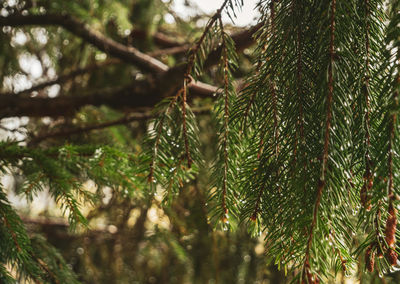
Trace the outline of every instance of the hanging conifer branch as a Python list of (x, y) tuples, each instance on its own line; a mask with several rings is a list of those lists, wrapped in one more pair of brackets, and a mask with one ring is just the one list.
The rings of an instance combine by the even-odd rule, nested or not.
[(253, 92), (250, 97), (250, 100), (248, 102), (243, 115), (243, 122), (241, 130), (241, 132), (244, 132), (246, 129), (247, 120), (249, 115), (250, 110), (254, 102), (256, 95), (257, 94)]
[(263, 183), (259, 191), (256, 201), (254, 210), (250, 218), (252, 221), (256, 221), (257, 220), (257, 216), (259, 213), (259, 209), (261, 198), (265, 188), (265, 183)]
[[(252, 221), (256, 221), (257, 217), (260, 212), (260, 205), (262, 197), (266, 187), (266, 182), (262, 181), (262, 183), (260, 187), (259, 188), (257, 197), (255, 201), (255, 204), (253, 212), (250, 217), (251, 222)], [(265, 127), (261, 130), (260, 135), (260, 139), (257, 154), (257, 159), (260, 166), (261, 161), (262, 163), (261, 158), (263, 153), (264, 147)], [(274, 155), (277, 156), (277, 152), (275, 152)], [(278, 174), (278, 169), (277, 171), (277, 176)], [(276, 146), (275, 149), (276, 151)]]
[(372, 245), (371, 243), (373, 249), (374, 248), (376, 244), (376, 246), (378, 258), (381, 259), (384, 257), (385, 246), (387, 246), (383, 243), (383, 239), (381, 236), (381, 209), (380, 207), (381, 205), (379, 201), (378, 205), (378, 209), (375, 216), (374, 221), (375, 225), (376, 243), (375, 241)]
[(365, 98), (365, 112), (364, 117), (365, 139), (366, 150), (365, 151), (365, 170), (363, 178), (364, 183), (360, 192), (360, 198), (362, 206), (367, 210), (371, 210), (370, 197), (370, 192), (372, 188), (373, 182), (373, 175), (371, 171), (371, 164), (370, 149), (371, 145), (370, 136), (370, 114), (369, 116), (370, 108), (369, 96), (370, 66), (370, 41), (369, 37), (370, 29), (370, 25), (369, 21), (370, 13), (369, 0), (365, 0), (365, 48), (366, 52), (365, 67), (365, 75), (364, 80), (363, 91)]
[[(34, 196), (47, 189), (72, 224), (85, 223), (81, 209), (84, 200), (94, 201), (100, 198), (97, 192), (106, 186), (113, 189), (113, 196), (146, 198), (147, 206), (162, 195), (165, 202), (159, 202), (167, 215), (176, 205), (197, 190), (196, 197), (207, 196), (208, 201), (199, 200), (205, 228), (212, 224), (224, 230), (247, 229), (251, 235), (265, 236), (266, 258), (283, 270), (293, 272), (294, 281), (310, 284), (329, 281), (334, 273), (350, 274), (362, 255), (366, 264), (357, 268), (381, 274), (398, 268), (398, 247), (399, 169), (398, 101), (400, 80), (399, 0), (342, 0), (260, 0), (257, 5), (261, 15), (255, 36), (257, 47), (248, 49), (238, 58), (235, 52), (247, 47), (254, 30), (237, 37), (227, 35), (228, 28), (222, 21), (222, 15), (233, 16), (244, 1), (226, 0), (208, 21), (188, 52), (184, 64), (168, 66), (185, 59), (179, 55), (156, 50), (147, 54), (163, 54), (161, 63), (126, 45), (126, 36), (98, 27), (107, 37), (83, 26), (84, 22), (73, 8), (65, 12), (72, 16), (64, 17), (51, 5), (43, 12), (28, 8), (25, 16), (16, 8), (5, 7), (0, 38), (11, 39), (2, 47), (10, 48), (18, 61), (21, 54), (28, 53), (42, 61), (35, 46), (13, 45), (20, 31), (31, 36), (27, 41), (34, 41), (34, 31), (22, 27), (26, 25), (40, 26), (47, 32), (49, 44), (43, 44), (43, 50), (49, 56), (59, 79), (43, 83), (26, 90), (31, 91), (57, 83), (61, 89), (58, 98), (13, 98), (10, 90), (16, 89), (16, 84), (6, 82), (21, 70), (0, 59), (4, 67), (0, 75), (5, 93), (3, 116), (26, 114), (31, 118), (47, 115), (61, 117), (48, 123), (29, 119), (28, 125), (34, 133), (49, 133), (35, 138), (30, 131), (22, 132), (30, 143), (26, 147), (17, 141), (0, 142), (0, 169), (4, 175), (16, 174), (25, 180), (14, 188), (30, 202)], [(47, 256), (38, 253), (2, 189), (0, 193), (0, 232), (5, 234), (0, 243), (0, 277), (8, 277), (8, 264), (14, 265), (17, 275), (36, 275), (37, 282), (76, 283), (61, 279), (58, 268), (47, 262)], [(62, 50), (63, 37), (46, 26), (62, 26), (80, 36), (78, 40), (98, 47), (81, 53), (87, 62), (97, 58), (98, 49), (107, 56), (127, 59), (132, 64), (120, 64), (92, 72), (91, 66), (60, 77), (59, 70), (72, 69), (50, 52), (61, 49), (64, 57), (72, 56), (68, 49)], [(91, 92), (90, 88), (104, 88), (108, 82), (97, 80), (104, 75), (126, 74), (112, 84), (126, 86), (117, 91)], [(146, 109), (161, 100), (154, 112), (122, 118), (121, 109)], [(147, 125), (129, 125), (130, 132), (120, 135), (121, 127), (113, 127), (136, 119), (149, 120)], [(198, 112), (191, 109), (192, 102), (197, 105), (213, 106), (212, 116), (195, 116)], [(112, 143), (119, 140), (124, 149), (86, 145), (86, 142)], [(73, 134), (71, 141), (85, 142), (85, 148), (68, 145), (62, 147), (62, 138)], [(88, 92), (88, 95), (73, 97), (65, 96), (71, 89)], [(176, 35), (186, 34), (177, 23), (159, 25), (166, 29), (177, 26)], [(85, 189), (86, 180), (95, 181), (96, 195)], [(125, 77), (140, 70), (144, 72), (128, 85)], [(196, 83), (203, 78), (218, 88)], [(101, 141), (95, 134), (114, 134)], [(237, 97), (236, 85), (245, 86)], [(79, 43), (71, 37), (70, 49)], [(180, 231), (174, 219), (170, 218), (171, 225)], [(141, 50), (150, 50), (156, 46), (141, 46)], [(93, 124), (99, 118), (109, 122)], [(79, 80), (61, 84), (78, 76)], [(217, 280), (225, 282), (222, 272)], [(375, 274), (365, 276), (367, 283)], [(4, 131), (14, 130), (2, 124)], [(173, 241), (181, 246), (181, 238)], [(200, 195), (201, 188), (208, 188)], [(71, 114), (79, 115), (71, 120)]]
[(204, 30), (201, 36), (194, 46), (195, 47), (191, 48), (189, 57), (186, 70), (184, 77), (185, 80), (188, 80), (188, 83), (190, 83), (190, 76), (195, 63), (196, 55), (199, 49), (203, 43), (206, 38), (207, 34), (208, 34), (215, 23), (221, 16), (221, 14), (226, 5), (228, 4), (229, 0), (225, 0), (218, 10), (216, 12), (209, 21), (204, 29)]
[(171, 110), (176, 103), (176, 102), (182, 91), (183, 90), (179, 90), (169, 104), (164, 114), (160, 120), (157, 129), (155, 142), (153, 148), (153, 153), (152, 160), (150, 165), (150, 169), (148, 177), (148, 183), (152, 183), (154, 180), (154, 169), (156, 165), (156, 161), (158, 152), (158, 148), (160, 141), (163, 126), (166, 115), (168, 115)]
[[(184, 157), (183, 157), (181, 158), (180, 158), (178, 163), (176, 167), (173, 170), (173, 172), (169, 183), (167, 189), (167, 190), (169, 194), (173, 186), (174, 180), (177, 175), (178, 171), (181, 166), (183, 161), (184, 161)], [(183, 183), (181, 179), (179, 178), (178, 177), (178, 182), (182, 188), (183, 184)]]
[(234, 192), (234, 179), (237, 172), (234, 157), (239, 154), (237, 151), (237, 132), (238, 130), (231, 121), (231, 105), (236, 96), (235, 88), (233, 84), (233, 77), (232, 72), (237, 66), (237, 57), (233, 40), (229, 36), (225, 31), (221, 16), (219, 16), (217, 26), (217, 31), (220, 36), (219, 44), (221, 49), (221, 60), (219, 72), (220, 72), (223, 86), (222, 87), (223, 91), (221, 93), (214, 108), (215, 112), (215, 120), (217, 128), (217, 133), (218, 141), (217, 148), (218, 154), (214, 161), (212, 182), (213, 186), (213, 192), (209, 195), (210, 203), (214, 205), (214, 209), (212, 209), (212, 218), (216, 225), (221, 225), (220, 221), (222, 221), (222, 226), (226, 229), (234, 224), (235, 218), (230, 218), (230, 216), (236, 217), (237, 212), (234, 207), (238, 194)]
[[(60, 284), (60, 282), (57, 277), (49, 268), (43, 260), (39, 258), (34, 254), (32, 254), (33, 259), (35, 260), (46, 273), (46, 274), (50, 276), (54, 282), (54, 283), (59, 284)], [(40, 283), (38, 280), (37, 283)]]
[(228, 150), (229, 120), (229, 70), (227, 49), (225, 40), (224, 29), (222, 21), (221, 16), (218, 17), (219, 23), (222, 35), (222, 48), (223, 46), (222, 55), (223, 65), (224, 87), (224, 120), (223, 124), (224, 130), (223, 138), (224, 160), (224, 169), (222, 199), (222, 206), (224, 214), (224, 221), (226, 222), (227, 218), (226, 215), (228, 211), (226, 204), (227, 179), (228, 178), (227, 173), (229, 167), (228, 162)]
[[(304, 129), (303, 102), (302, 95), (303, 97), (302, 82), (302, 64), (303, 66), (302, 59), (303, 46), (302, 37), (302, 24), (300, 19), (300, 23), (298, 24), (297, 31), (297, 68), (296, 72), (297, 84), (297, 96), (299, 107), (299, 114), (297, 122), (298, 126), (298, 130), (299, 132), (296, 136), (296, 140), (294, 150), (294, 159), (296, 159), (296, 155), (298, 144), (299, 139), (301, 143), (305, 143), (304, 133)], [(297, 6), (299, 1), (295, 1), (296, 5)], [(298, 8), (296, 6), (294, 9)]]
[[(244, 112), (243, 112), (242, 125), (240, 130), (242, 133), (246, 131), (246, 127), (251, 108), (252, 108), (256, 98), (257, 94), (256, 92), (251, 92), (250, 97), (250, 98), (247, 103), (246, 101), (246, 106)], [(265, 24), (265, 30), (261, 35), (260, 37), (263, 37), (263, 41), (264, 43), (261, 49), (261, 54), (265, 52), (267, 47), (268, 41), (268, 36), (270, 33), (269, 34), (268, 29), (271, 19), (271, 17), (270, 17), (259, 24)], [(257, 69), (255, 70), (258, 76), (258, 74), (263, 64), (263, 62), (260, 57), (257, 63)], [(242, 103), (244, 102), (239, 101)]]
[(207, 35), (210, 31), (213, 26), (218, 20), (222, 15), (222, 12), (225, 8), (228, 3), (233, 0), (225, 0), (218, 10), (215, 13), (209, 21), (204, 30), (201, 37), (200, 37), (195, 46), (191, 51), (191, 57), (193, 57), (193, 59), (189, 61), (188, 67), (186, 73), (187, 77), (191, 74), (194, 62), (194, 58), (197, 52), (203, 43)]
[(185, 78), (183, 86), (183, 90), (182, 95), (183, 93), (182, 106), (182, 123), (184, 139), (186, 155), (187, 162), (188, 164), (188, 168), (191, 168), (192, 163), (192, 159), (190, 155), (188, 137), (187, 130), (186, 115), (186, 111), (187, 91), (187, 81)]
[(313, 212), (313, 216), (311, 225), (309, 231), (305, 257), (305, 263), (304, 267), (309, 283), (317, 283), (319, 282), (318, 278), (311, 275), (309, 264), (310, 258), (310, 252), (312, 244), (313, 235), (313, 231), (317, 221), (319, 208), (322, 195), (326, 182), (325, 178), (326, 178), (327, 165), (329, 156), (329, 143), (331, 126), (332, 112), (332, 105), (334, 86), (333, 70), (333, 66), (335, 58), (335, 48), (334, 44), (335, 40), (335, 20), (336, 4), (336, 0), (332, 0), (330, 10), (330, 33), (329, 54), (330, 60), (328, 68), (328, 88), (326, 104), (326, 112), (327, 114), (326, 119), (324, 139), (324, 144), (322, 156), (322, 165), (321, 176), (317, 188), (317, 193)]
[(395, 199), (393, 191), (393, 145), (395, 132), (394, 134), (394, 126), (396, 122), (396, 113), (391, 116), (390, 125), (389, 123), (390, 139), (388, 145), (388, 204), (389, 202), (388, 210), (388, 214), (389, 214), (386, 225), (386, 229), (385, 236), (387, 244), (391, 247), (395, 247), (395, 236), (396, 224), (397, 222), (395, 209), (393, 205), (393, 202)]
[[(386, 242), (389, 247), (387, 252), (389, 263), (393, 266), (397, 265), (397, 261), (398, 255), (395, 251), (396, 236), (397, 218), (397, 211), (394, 206), (395, 195), (393, 191), (394, 186), (393, 173), (393, 160), (395, 137), (395, 127), (397, 127), (397, 118), (398, 96), (398, 89), (397, 89), (400, 84), (400, 76), (399, 72), (396, 76), (394, 86), (395, 84), (395, 90), (393, 96), (393, 103), (395, 110), (390, 117), (389, 128), (388, 158), (388, 217), (386, 223), (385, 234), (385, 238)], [(400, 49), (398, 46), (397, 56), (398, 64), (400, 65)], [(398, 73), (400, 70), (399, 66)]]
[[(278, 136), (279, 138), (278, 119), (278, 106), (275, 82), (275, 78), (274, 74), (271, 74), (270, 83), (271, 92), (273, 108), (273, 112), (274, 128), (275, 158), (277, 158), (279, 151)], [(275, 29), (275, 0), (272, 0), (270, 4), (271, 18), (271, 36), (274, 37), (276, 32)], [(277, 176), (279, 176), (279, 169), (277, 169)]]
[[(268, 79), (270, 80), (269, 84), (271, 96), (273, 117), (273, 128), (274, 150), (274, 156), (277, 160), (279, 153), (279, 148), (278, 139), (279, 135), (278, 122), (278, 105), (276, 92), (275, 79), (274, 73), (272, 73)], [(259, 187), (257, 196), (256, 198), (253, 212), (250, 217), (250, 220), (256, 221), (260, 210), (260, 202), (266, 186), (266, 182), (262, 182), (261, 186)], [(269, 33), (271, 41), (274, 41), (276, 36), (275, 23), (275, 0), (272, 0), (269, 5), (270, 11), (269, 24), (270, 31)], [(264, 144), (265, 134), (267, 126), (265, 124), (260, 132), (260, 139), (258, 151), (257, 158), (261, 163), (260, 159), (262, 155)], [(244, 116), (244, 123), (246, 123), (248, 112), (255, 99), (256, 93), (254, 92), (251, 96), (247, 107)], [(262, 53), (266, 51), (267, 45), (266, 42), (262, 48)], [(262, 67), (263, 62), (260, 60), (258, 63), (258, 70)], [(276, 176), (279, 177), (279, 167), (276, 170)]]
[(12, 228), (8, 220), (6, 215), (5, 214), (1, 214), (3, 215), (3, 218), (2, 218), (5, 225), (8, 229), (12, 237), (14, 243), (19, 252), (23, 251), (22, 250), (20, 245), (17, 239), (16, 233), (15, 232)]
[(187, 87), (192, 80), (190, 76), (192, 72), (193, 66), (194, 66), (197, 52), (206, 37), (206, 36), (214, 24), (221, 16), (222, 12), (229, 0), (225, 0), (221, 6), (213, 16), (208, 23), (203, 32), (201, 36), (195, 45), (193, 49), (191, 49), (186, 71), (184, 77), (183, 89), (182, 96), (182, 123), (183, 131), (185, 146), (186, 156), (189, 169), (192, 163), (192, 159), (190, 155), (188, 138), (186, 120), (186, 111), (187, 91)]
[[(189, 51), (188, 60), (186, 64), (182, 87), (178, 90), (174, 98), (170, 100), (162, 118), (155, 122), (155, 133), (149, 137), (153, 144), (152, 161), (148, 178), (148, 182), (157, 182), (162, 184), (169, 193), (172, 186), (177, 189), (183, 186), (182, 179), (186, 181), (194, 177), (192, 174), (197, 172), (201, 159), (199, 155), (198, 148), (197, 126), (194, 115), (188, 107), (187, 103), (189, 87), (194, 77), (195, 80), (201, 74), (205, 59), (214, 46), (215, 41), (211, 36), (212, 30), (225, 7), (231, 1), (227, 0), (221, 6), (209, 21), (201, 36), (192, 49)], [(173, 156), (180, 152), (179, 147), (183, 143), (184, 154), (176, 158)], [(157, 158), (162, 162), (157, 170), (157, 179), (154, 178)], [(182, 158), (187, 161), (187, 168), (181, 166)], [(165, 144), (160, 152), (158, 148), (160, 144), (167, 142), (168, 148)], [(180, 119), (175, 117), (179, 111)], [(172, 197), (168, 193), (165, 197)], [(179, 99), (180, 107), (177, 104)], [(197, 166), (192, 167), (193, 163)], [(180, 127), (181, 131), (176, 127)]]

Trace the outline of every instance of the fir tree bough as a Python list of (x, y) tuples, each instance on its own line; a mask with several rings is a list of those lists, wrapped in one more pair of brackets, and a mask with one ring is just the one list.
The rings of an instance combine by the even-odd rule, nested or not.
[[(246, 51), (250, 58), (250, 71), (240, 80), (243, 44), (222, 20), (225, 14), (233, 23), (244, 1), (225, 0), (217, 11), (210, 16), (184, 57), (174, 57), (183, 47), (153, 34), (154, 42), (167, 47), (154, 53), (163, 55), (156, 59), (146, 47), (135, 45), (129, 36), (132, 23), (143, 29), (143, 23), (156, 25), (153, 16), (155, 3), (169, 7), (163, 2), (120, 1), (109, 7), (116, 16), (112, 22), (100, 11), (91, 11), (100, 24), (86, 13), (84, 4), (38, 1), (42, 8), (22, 2), (10, 7), (3, 5), (0, 21), (2, 50), (15, 46), (11, 39), (17, 31), (36, 32), (27, 26), (45, 26), (49, 37), (60, 39), (57, 32), (67, 36), (76, 47), (82, 44), (83, 58), (97, 60), (104, 55), (119, 59), (63, 73), (62, 77), (20, 92), (2, 87), (0, 114), (2, 118), (27, 116), (31, 118), (66, 116), (65, 125), (72, 127), (81, 116), (94, 124), (69, 130), (61, 129), (15, 141), (7, 140), (0, 143), (0, 170), (3, 175), (19, 175), (25, 180), (15, 189), (18, 194), (31, 201), (38, 192), (47, 190), (68, 218), (71, 228), (88, 223), (80, 209), (88, 203), (94, 204), (101, 199), (101, 187), (108, 187), (125, 198), (151, 204), (160, 192), (163, 198), (162, 207), (168, 211), (177, 198), (190, 187), (204, 187), (208, 222), (215, 230), (236, 231), (244, 227), (255, 236), (263, 236), (267, 259), (291, 275), (293, 281), (301, 283), (324, 283), (340, 275), (371, 273), (385, 274), (399, 269), (398, 222), (400, 170), (399, 145), (400, 39), (400, 1), (389, 0), (260, 0), (256, 6), (261, 15), (252, 38), (256, 46)], [(57, 251), (40, 236), (30, 234), (8, 199), (3, 186), (0, 192), (0, 281), (13, 284), (16, 279), (29, 279), (41, 283), (78, 283), (77, 278)], [(120, 73), (106, 69), (125, 85), (121, 87), (109, 86), (94, 76), (87, 82), (95, 91), (74, 96), (64, 94), (75, 89), (85, 90), (84, 85), (62, 85), (63, 92), (54, 98), (33, 93), (49, 85), (62, 82), (100, 68), (120, 68)], [(145, 121), (132, 146), (115, 127), (111, 135), (118, 143), (97, 143), (94, 137), (78, 137), (74, 143), (43, 143), (51, 139), (129, 123), (135, 120)], [(210, 115), (214, 141), (205, 145), (201, 134), (202, 115)], [(65, 62), (55, 60), (62, 51), (49, 45), (43, 48), (62, 71)], [(170, 242), (182, 260), (187, 260), (177, 239)], [(89, 179), (96, 184), (96, 192), (85, 191), (83, 185)], [(131, 18), (127, 10), (117, 13), (128, 2), (136, 9)], [(4, 70), (15, 68), (15, 62), (3, 61)], [(136, 115), (122, 117), (119, 111), (140, 113)], [(8, 74), (5, 70), (1, 75), (1, 83)], [(149, 13), (141, 18), (143, 8)], [(36, 49), (27, 45), (26, 52)], [(151, 27), (145, 27), (148, 38)]]

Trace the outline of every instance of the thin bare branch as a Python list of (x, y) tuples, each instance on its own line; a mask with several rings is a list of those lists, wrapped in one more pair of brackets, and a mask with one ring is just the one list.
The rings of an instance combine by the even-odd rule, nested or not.
[(10, 26), (17, 27), (30, 25), (51, 26), (61, 26), (72, 33), (82, 38), (104, 52), (122, 60), (131, 63), (144, 71), (154, 73), (161, 73), (168, 70), (168, 66), (154, 58), (141, 52), (134, 47), (126, 46), (106, 37), (97, 31), (90, 28), (85, 24), (70, 15), (52, 14), (45, 14), (43, 15), (22, 15), (0, 16), (0, 26)]

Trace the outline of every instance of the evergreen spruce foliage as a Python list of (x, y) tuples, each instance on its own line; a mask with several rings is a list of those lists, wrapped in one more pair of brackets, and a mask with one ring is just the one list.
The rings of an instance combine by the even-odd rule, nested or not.
[[(84, 105), (93, 105), (79, 111), (89, 117), (116, 118), (115, 122), (81, 128), (70, 134), (131, 122), (132, 117), (119, 117), (110, 108), (126, 110), (130, 93), (137, 94), (139, 110), (156, 104), (151, 114), (145, 117), (144, 131), (134, 139), (133, 146), (126, 142), (121, 131), (113, 130), (120, 143), (95, 143), (95, 138), (79, 138), (76, 143), (40, 144), (42, 137), (32, 137), (30, 141), (4, 141), (0, 143), (0, 170), (3, 175), (23, 176), (23, 182), (14, 189), (18, 194), (31, 201), (38, 192), (47, 190), (67, 217), (72, 230), (89, 230), (87, 220), (81, 209), (86, 204), (97, 204), (102, 196), (101, 188), (107, 187), (130, 202), (151, 204), (161, 191), (164, 202), (160, 206), (166, 211), (172, 210), (175, 202), (190, 188), (204, 187), (207, 221), (214, 229), (237, 232), (244, 227), (254, 236), (263, 236), (267, 259), (292, 276), (291, 280), (298, 283), (326, 283), (340, 274), (387, 273), (399, 269), (397, 220), (399, 204), (399, 148), (400, 36), (400, 1), (377, 0), (260, 0), (257, 5), (261, 15), (254, 39), (257, 45), (252, 51), (252, 68), (240, 89), (236, 81), (241, 59), (234, 41), (221, 17), (226, 14), (233, 22), (244, 1), (225, 0), (217, 11), (212, 15), (186, 54), (185, 61), (172, 67), (131, 46), (129, 40), (124, 38), (100, 10), (92, 13), (106, 28), (107, 38), (79, 22), (75, 16), (94, 26), (98, 23), (85, 12), (85, 5), (55, 1), (41, 10), (35, 5), (5, 9), (0, 18), (0, 26), (22, 27), (26, 25), (61, 26), (104, 52), (138, 66), (150, 79), (140, 79), (117, 90), (118, 101), (110, 90), (72, 102), (62, 114), (66, 115)], [(3, 284), (29, 279), (41, 283), (78, 283), (77, 278), (58, 252), (40, 236), (28, 233), (23, 222), (9, 201), (5, 189), (0, 190), (0, 279)], [(114, 20), (120, 29), (130, 28), (131, 22), (143, 28), (156, 13), (168, 6), (161, 1), (117, 1), (109, 8), (119, 16)], [(204, 154), (196, 106), (203, 105), (194, 99), (201, 80), (217, 84), (219, 88), (213, 90), (211, 114), (216, 144), (208, 145), (214, 155), (212, 161)], [(8, 93), (3, 96), (14, 104), (1, 110), (2, 117), (23, 116), (41, 117), (47, 114), (29, 106), (38, 98)], [(178, 240), (161, 231), (158, 236), (173, 248), (180, 261), (188, 260)], [(136, 9), (130, 18), (128, 11), (116, 13), (129, 2)], [(83, 185), (89, 179), (96, 184), (96, 192), (86, 191)], [(93, 87), (100, 88), (104, 84), (91, 77)], [(122, 66), (124, 76), (131, 80), (128, 67)], [(110, 109), (97, 112), (96, 107), (106, 104)], [(15, 62), (4, 62), (5, 66), (12, 67)], [(5, 28), (2, 38), (10, 38)], [(207, 71), (211, 65), (217, 65), (212, 72)], [(48, 136), (63, 136), (62, 131)], [(64, 9), (75, 17), (63, 15)], [(167, 78), (157, 86), (153, 82)], [(48, 55), (55, 51), (48, 45)], [(164, 90), (160, 97), (151, 97)], [(2, 42), (0, 51), (7, 48)], [(169, 76), (177, 70), (177, 76)], [(216, 64), (211, 62), (216, 55)]]
[[(140, 183), (145, 183), (144, 178), (138, 176), (139, 168), (138, 158), (108, 146), (72, 146), (68, 145), (44, 150), (18, 146), (16, 143), (2, 142), (0, 146), (1, 156), (5, 158), (1, 161), (1, 168), (3, 175), (11, 171), (15, 174), (23, 176), (25, 181), (15, 190), (18, 194), (30, 200), (40, 191), (48, 189), (51, 196), (57, 203), (68, 219), (72, 230), (78, 225), (87, 226), (86, 219), (81, 212), (80, 208), (83, 203), (94, 202), (101, 197), (100, 192), (92, 193), (83, 189), (82, 182), (90, 179), (96, 183), (99, 190), (104, 186), (109, 186), (128, 199)], [(1, 190), (1, 214), (2, 218), (1, 235), (1, 260), (4, 265), (9, 265), (16, 270), (18, 277), (22, 280), (29, 278), (41, 283), (78, 283), (76, 277), (56, 250), (39, 236), (29, 236), (19, 216), (11, 206), (5, 194)], [(15, 283), (7, 271), (3, 269), (2, 280), (6, 283)]]
[[(260, 223), (270, 247), (268, 253), (279, 263), (298, 269), (298, 277), (302, 282), (315, 283), (331, 277), (331, 272), (341, 270), (345, 273), (354, 267), (353, 236), (359, 227), (372, 231), (361, 247), (369, 246), (366, 255), (366, 266), (371, 272), (374, 268), (375, 254), (377, 249), (382, 256), (377, 259), (377, 268), (381, 273), (398, 264), (395, 240), (397, 218), (396, 211), (396, 142), (397, 124), (396, 119), (398, 83), (397, 75), (398, 61), (398, 27), (394, 28), (398, 17), (398, 4), (391, 4), (388, 19), (382, 10), (386, 3), (379, 1), (276, 1), (262, 2), (267, 18), (264, 31), (260, 33), (258, 53), (259, 68), (238, 100), (236, 113), (233, 121), (242, 125), (245, 144), (253, 145), (259, 140), (259, 148), (243, 147), (249, 151), (243, 164), (244, 177), (237, 183), (243, 194), (244, 204), (242, 210), (244, 217)], [(359, 214), (360, 218), (357, 223), (353, 214)]]

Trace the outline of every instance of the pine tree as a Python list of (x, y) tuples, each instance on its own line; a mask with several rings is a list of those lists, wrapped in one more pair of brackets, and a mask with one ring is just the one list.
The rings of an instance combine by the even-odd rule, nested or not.
[[(291, 275), (291, 280), (300, 283), (328, 282), (339, 274), (382, 275), (398, 269), (397, 222), (399, 195), (399, 123), (397, 118), (400, 84), (400, 1), (386, 0), (260, 0), (256, 7), (260, 12), (259, 23), (250, 30), (236, 34), (228, 32), (232, 28), (221, 19), (225, 14), (233, 23), (244, 1), (226, 0), (201, 29), (190, 28), (196, 32), (196, 39), (189, 49), (157, 35), (157, 15), (169, 12), (169, 5), (161, 1), (71, 1), (31, 1), (2, 4), (0, 20), (0, 48), (7, 56), (2, 58), (1, 83), (6, 86), (7, 77), (18, 69), (16, 59), (26, 52), (45, 62), (58, 69), (59, 77), (20, 91), (4, 87), (0, 102), (1, 118), (29, 116), (33, 130), (23, 141), (9, 140), (0, 143), (0, 168), (2, 175), (22, 176), (24, 181), (15, 189), (19, 195), (31, 201), (38, 192), (47, 190), (67, 217), (72, 230), (88, 230), (88, 221), (81, 208), (86, 204), (96, 204), (102, 196), (101, 188), (110, 187), (121, 199), (150, 205), (161, 192), (161, 207), (168, 212), (188, 188), (203, 188), (208, 221), (216, 231), (240, 232), (243, 227), (255, 237), (263, 235), (267, 260)], [(2, 187), (0, 194), (0, 281), (14, 284), (16, 279), (30, 279), (39, 283), (78, 283), (77, 278), (57, 250), (42, 237), (30, 234)], [(253, 42), (250, 66), (241, 86), (237, 83), (245, 61), (242, 51)], [(141, 129), (127, 139), (126, 129), (111, 128), (141, 120)], [(17, 33), (22, 31), (33, 39), (34, 45), (17, 46), (13, 41)], [(205, 113), (212, 128), (212, 140), (202, 137), (202, 117)], [(51, 127), (36, 119), (47, 116), (65, 118), (59, 130), (54, 119)], [(61, 85), (61, 92), (53, 99), (42, 89), (55, 84)], [(136, 43), (135, 27), (139, 27), (150, 44)], [(61, 52), (77, 53), (81, 53), (73, 63), (63, 59)], [(79, 135), (108, 127), (102, 137)], [(184, 260), (178, 240), (169, 239), (170, 244)], [(35, 33), (44, 32), (52, 44), (42, 44)], [(96, 192), (87, 191), (83, 185), (89, 179), (96, 184)], [(152, 45), (164, 45), (165, 49), (155, 50)], [(188, 23), (181, 23), (181, 30), (188, 30)], [(82, 85), (77, 76), (88, 77)], [(72, 136), (68, 143), (58, 138)], [(42, 31), (25, 26), (46, 27)], [(92, 2), (102, 9), (92, 9)], [(68, 70), (73, 65), (80, 68)]]

